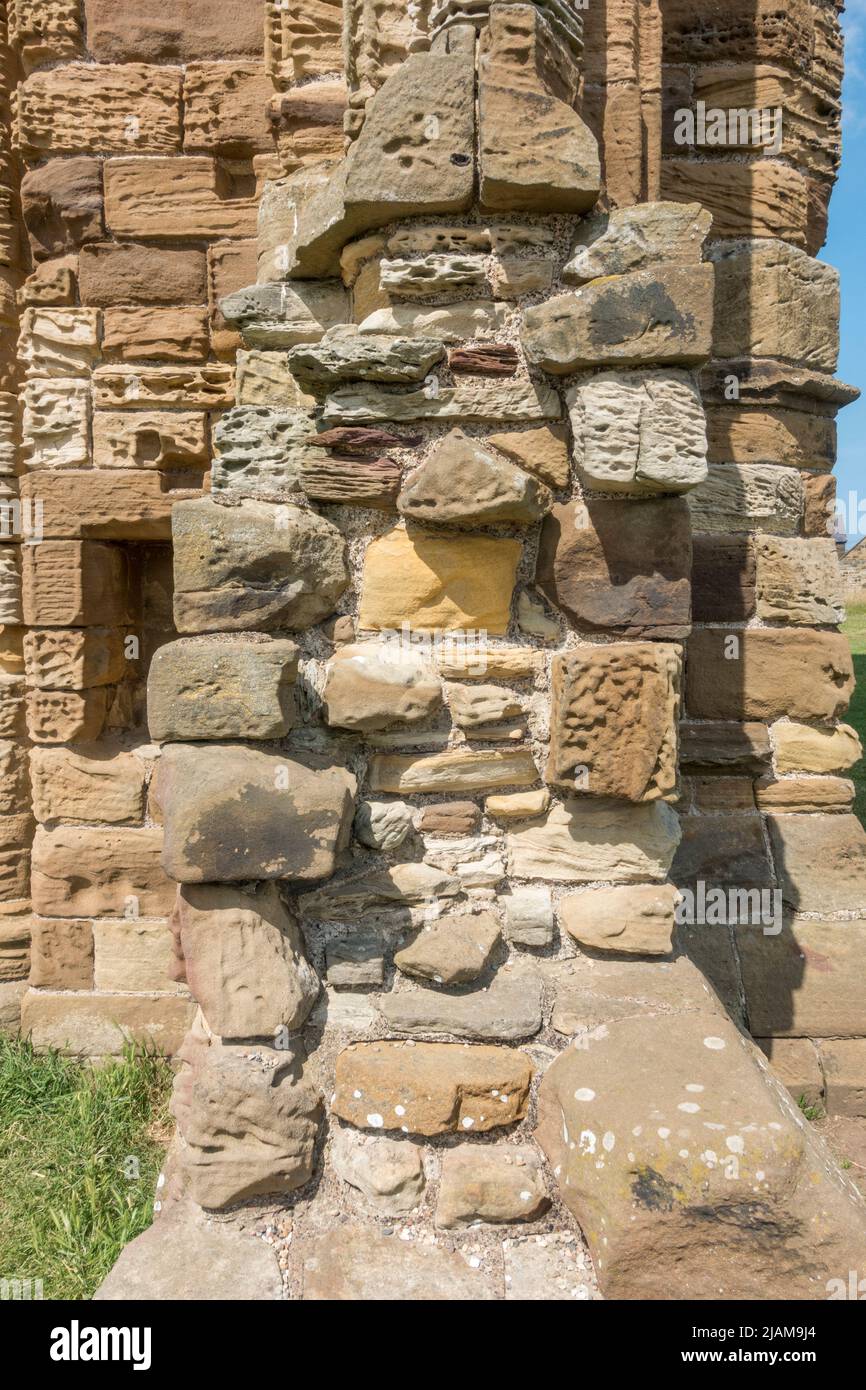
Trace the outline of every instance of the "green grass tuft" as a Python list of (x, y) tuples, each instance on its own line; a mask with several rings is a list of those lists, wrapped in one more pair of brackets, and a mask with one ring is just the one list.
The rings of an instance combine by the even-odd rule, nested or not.
[[(847, 617), (843, 629), (851, 644), (855, 676), (857, 684), (848, 712), (844, 717), (845, 721), (855, 728), (866, 747), (866, 603), (850, 602), (847, 606)], [(854, 809), (862, 824), (866, 825), (866, 758), (842, 775), (850, 777), (854, 782), (856, 790)]]
[(124, 1245), (150, 1225), (155, 1184), (170, 1131), (167, 1107), (172, 1071), (166, 1059), (130, 1046), (123, 1055), (97, 1067), (56, 1053), (36, 1054), (28, 1042), (0, 1039), (0, 1279), (41, 1279), (45, 1299), (90, 1299)]
[(824, 1114), (823, 1108), (818, 1104), (810, 1104), (805, 1095), (801, 1094), (798, 1099), (797, 1104), (806, 1119), (811, 1122), (815, 1122), (823, 1118)]

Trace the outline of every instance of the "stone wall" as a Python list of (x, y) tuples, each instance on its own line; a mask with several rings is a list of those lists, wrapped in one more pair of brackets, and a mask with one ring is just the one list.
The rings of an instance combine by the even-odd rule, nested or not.
[[(127, 1250), (101, 1293), (326, 1298), (815, 1297), (856, 1252), (864, 1205), (792, 1103), (800, 1098), (861, 1115), (866, 1074), (864, 837), (844, 772), (861, 750), (842, 718), (853, 686), (830, 515), (835, 411), (855, 393), (836, 379), (838, 276), (816, 259), (838, 154), (839, 33), (835, 7), (610, 0), (604, 5), (375, 0), (254, 7), (102, 3), (12, 6), (20, 195), (31, 273), (20, 275), (21, 495), (42, 505), (43, 534), (23, 538), (22, 646), (32, 802), (22, 777), (10, 816), (36, 815), (30, 917), (17, 890), (8, 955), (21, 976), (28, 920), (34, 944), (22, 1025), (38, 1042), (101, 1055), (132, 1032), (177, 1053), (176, 1132), (151, 1231)], [(781, 110), (780, 138), (757, 148), (678, 138), (680, 114), (699, 104)], [(8, 757), (23, 768), (23, 723)]]

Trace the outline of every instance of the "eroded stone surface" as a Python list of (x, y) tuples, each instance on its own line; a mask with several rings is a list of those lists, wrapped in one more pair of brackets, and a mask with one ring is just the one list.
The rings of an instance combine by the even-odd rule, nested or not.
[(693, 264), (700, 261), (703, 243), (709, 231), (711, 220), (709, 213), (697, 203), (665, 202), (646, 202), (589, 218), (581, 224), (570, 258), (563, 271), (563, 279), (573, 284), (581, 284), (601, 276), (625, 274), (659, 262)]
[(561, 900), (559, 907), (560, 917), (569, 935), (583, 946), (598, 950), (643, 955), (666, 955), (671, 951), (675, 909), (679, 896), (673, 885), (653, 885), (594, 889), (568, 895)]
[(544, 1182), (541, 1159), (535, 1149), (528, 1145), (478, 1146), (465, 1144), (448, 1150), (443, 1155), (441, 1178), (435, 1218), (437, 1226), (447, 1229), (471, 1226), (479, 1222), (494, 1223), (529, 1221), (538, 1218), (549, 1204)]
[(676, 813), (664, 802), (623, 807), (574, 800), (553, 805), (544, 817), (510, 831), (507, 837), (510, 871), (517, 878), (539, 878), (557, 881), (593, 882), (606, 880), (616, 882), (662, 881), (667, 874), (681, 834)]
[(394, 955), (395, 966), (405, 974), (447, 985), (470, 983), (485, 970), (500, 939), (500, 927), (493, 914), (483, 912), (442, 917), (416, 931)]
[(421, 465), (406, 476), (397, 502), (398, 510), (413, 520), (462, 526), (471, 526), (507, 522), (526, 525), (538, 520), (553, 500), (545, 485), (511, 463), (504, 461), (456, 428), (439, 443)]
[(323, 696), (325, 718), (329, 725), (364, 732), (379, 730), (397, 722), (411, 723), (424, 719), (438, 709), (442, 702), (442, 685), (432, 666), (421, 653), (393, 644), (371, 642), (342, 646), (327, 663)]
[(165, 644), (154, 655), (148, 675), (148, 724), (152, 738), (162, 741), (206, 740), (224, 738), (278, 738), (287, 732), (295, 718), (293, 687), (297, 670), (298, 650), (294, 643), (284, 640), (257, 642), (224, 636), (217, 639), (206, 638)]
[(360, 1192), (373, 1207), (384, 1215), (401, 1215), (414, 1209), (420, 1201), (425, 1185), (425, 1177), (420, 1151), (413, 1143), (375, 1135), (365, 1135), (350, 1129), (339, 1129), (335, 1135), (331, 1156), (335, 1171), (349, 1185)]
[(575, 461), (584, 484), (602, 491), (645, 492), (685, 492), (703, 482), (707, 475), (705, 418), (700, 396), (692, 375), (676, 370), (640, 372), (602, 372), (569, 389), (567, 395), (574, 438)]

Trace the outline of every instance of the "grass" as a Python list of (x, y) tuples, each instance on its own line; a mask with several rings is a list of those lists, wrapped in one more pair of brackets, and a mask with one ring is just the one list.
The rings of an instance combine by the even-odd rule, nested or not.
[(130, 1047), (123, 1056), (96, 1067), (55, 1053), (37, 1054), (26, 1041), (0, 1039), (0, 1279), (41, 1280), (44, 1299), (90, 1299), (125, 1244), (150, 1224), (155, 1183), (170, 1132), (167, 1106), (173, 1073), (165, 1059)]
[[(847, 617), (843, 629), (850, 640), (857, 686), (845, 720), (857, 730), (862, 741), (866, 746), (866, 603), (850, 602), (847, 607)], [(855, 782), (856, 796), (854, 809), (862, 824), (866, 825), (866, 758), (844, 774)]]

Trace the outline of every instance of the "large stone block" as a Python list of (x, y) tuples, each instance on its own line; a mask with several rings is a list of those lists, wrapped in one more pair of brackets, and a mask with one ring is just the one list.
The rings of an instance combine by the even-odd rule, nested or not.
[(105, 218), (109, 230), (117, 237), (174, 240), (180, 238), (217, 239), (229, 237), (243, 238), (255, 236), (257, 203), (243, 182), (236, 186), (222, 176), (214, 160), (206, 156), (142, 158), (109, 158), (104, 165), (105, 191)]
[(468, 526), (508, 523), (527, 525), (539, 519), (550, 506), (553, 498), (545, 485), (510, 462), (505, 462), (459, 429), (455, 429), (436, 445), (421, 465), (406, 475), (397, 503), (398, 510), (413, 519), (438, 524)]
[(220, 308), (225, 320), (237, 328), (248, 346), (263, 348), (289, 348), (299, 344), (318, 342), (329, 329), (345, 324), (349, 316), (348, 295), (338, 280), (327, 280), (322, 282), (271, 283), (251, 285), (237, 289), (221, 300)]
[(786, 921), (779, 935), (766, 935), (750, 926), (737, 926), (736, 933), (749, 1026), (754, 1035), (769, 1037), (863, 1037), (866, 1032), (866, 997), (862, 988), (863, 973), (866, 968), (866, 924), (862, 920), (846, 921), (797, 918)]
[(811, 539), (790, 539), (762, 536), (757, 538), (757, 615), (762, 621), (815, 626), (835, 625), (844, 619), (843, 581), (834, 541), (828, 537)]
[(106, 366), (97, 368), (93, 375), (93, 402), (96, 409), (137, 409), (153, 406), (180, 406), (186, 409), (224, 409), (234, 404), (234, 374), (230, 365), (213, 363), (200, 367), (165, 367), (145, 365), (128, 368)]
[(102, 344), (104, 357), (127, 361), (142, 361), (157, 359), (178, 362), (203, 362), (209, 351), (208, 315), (205, 307), (180, 307), (124, 306), (103, 309), (103, 329)]
[(707, 475), (707, 444), (704, 411), (694, 377), (684, 372), (675, 371), (603, 372), (584, 379), (568, 390), (567, 398), (574, 439), (574, 455), (582, 482), (588, 487), (607, 492), (685, 492), (703, 482)]
[(87, 748), (35, 747), (31, 750), (30, 763), (34, 814), (39, 821), (53, 821), (120, 824), (141, 824), (144, 812), (146, 764), (133, 753), (100, 744)]
[(661, 882), (667, 877), (680, 837), (679, 818), (665, 802), (628, 806), (572, 800), (552, 806), (545, 816), (512, 830), (507, 837), (510, 871), (515, 877), (589, 883), (608, 881), (615, 883)]
[(204, 473), (210, 461), (210, 440), (207, 416), (200, 411), (179, 411), (144, 410), (140, 411), (96, 411), (92, 421), (93, 468), (148, 468), (170, 472), (189, 469), (191, 474)]
[(621, 643), (581, 647), (552, 659), (551, 745), (545, 780), (563, 789), (603, 797), (616, 797), (635, 802), (678, 799), (677, 762), (681, 672), (681, 649), (666, 643)]
[(26, 625), (42, 627), (63, 627), (86, 626), (101, 622), (120, 625), (130, 618), (127, 557), (121, 548), (97, 542), (46, 540), (37, 545), (23, 547), (23, 612)]
[(310, 511), (245, 500), (237, 507), (221, 507), (208, 499), (175, 507), (173, 522), (175, 573), (175, 619), (179, 632), (256, 628), (304, 628), (329, 615), (348, 582), (344, 539), (330, 523)]
[(128, 668), (122, 633), (116, 629), (91, 627), (66, 629), (54, 628), (27, 630), (24, 639), (25, 672), (29, 685), (42, 689), (73, 690), (118, 683), (127, 674)]
[(135, 64), (116, 66), (73, 63), (31, 74), (18, 90), (18, 126), (22, 151), (27, 158), (38, 159), (51, 155), (107, 154), (129, 153), (158, 154), (180, 149), (180, 113), (181, 75), (179, 69)]
[(671, 871), (673, 880), (685, 888), (693, 888), (699, 881), (711, 886), (728, 885), (735, 889), (771, 889), (773, 881), (761, 820), (758, 815), (738, 814), (684, 815), (681, 820), (682, 836)]
[(252, 7), (239, 7), (231, 0), (176, 0), (169, 9), (159, 0), (137, 0), (134, 10), (121, 9), (111, 0), (85, 0), (88, 48), (99, 63), (160, 62), (191, 62), (197, 59), (234, 59), (239, 56), (260, 56), (263, 50), (262, 15)]
[(268, 106), (273, 93), (273, 86), (261, 63), (234, 61), (234, 54), (231, 62), (197, 62), (186, 65), (183, 80), (183, 149), (190, 153), (213, 152), (227, 158), (246, 159), (257, 153), (272, 153), (273, 143), (268, 116)]
[(503, 635), (508, 627), (512, 592), (522, 548), (520, 541), (486, 536), (457, 536), (410, 526), (398, 526), (369, 544), (365, 556), (359, 619), (360, 628), (400, 630), (404, 622), (419, 630), (485, 630), (492, 635)]
[(620, 275), (661, 263), (695, 264), (701, 260), (702, 247), (710, 226), (710, 215), (697, 203), (663, 202), (646, 202), (596, 215), (580, 224), (570, 258), (563, 270), (563, 279), (569, 283), (582, 284), (601, 276)]
[(542, 524), (535, 581), (542, 593), (582, 631), (597, 632), (611, 631), (630, 636), (679, 639), (690, 631), (691, 541), (688, 504), (682, 499), (636, 501), (596, 499), (587, 504), (581, 501), (555, 505)]
[(21, 447), (28, 468), (75, 468), (88, 466), (91, 461), (90, 436), (90, 396), (89, 383), (81, 379), (37, 377), (25, 383), (23, 393), (24, 408), (21, 425)]
[(688, 204), (698, 202), (712, 214), (712, 236), (719, 239), (778, 238), (802, 247), (809, 238), (809, 183), (803, 172), (779, 160), (766, 158), (743, 160), (737, 158), (700, 161), (693, 159), (663, 159), (660, 172), (660, 188), (663, 196)]
[(23, 477), (21, 487), (22, 498), (43, 503), (42, 524), (47, 539), (166, 540), (170, 539), (172, 509), (175, 504), (198, 495), (198, 489), (172, 487), (172, 475), (152, 470), (92, 470), (42, 471)]
[(46, 917), (69, 917), (122, 916), (165, 917), (172, 908), (174, 888), (165, 877), (159, 864), (164, 832), (157, 828), (89, 828), (64, 826), (49, 830), (39, 826), (36, 831), (33, 844), (32, 898), (35, 911)]
[(570, 293), (559, 295), (525, 311), (522, 343), (530, 361), (551, 373), (564, 376), (581, 367), (640, 365), (644, 363), (698, 364), (710, 356), (713, 315), (713, 267), (708, 264), (689, 266), (662, 264), (654, 268), (601, 279)]
[(786, 716), (798, 720), (833, 720), (845, 712), (853, 689), (853, 673), (848, 639), (840, 634), (799, 629), (750, 629), (731, 632), (716, 628), (696, 630), (688, 642), (686, 668), (686, 704), (689, 717), (707, 719), (773, 720)]
[(184, 964), (186, 980), (211, 1030), (224, 1039), (274, 1036), (282, 1027), (293, 1031), (302, 1026), (319, 992), (318, 978), (306, 959), (302, 938), (296, 922), (283, 903), (275, 886), (269, 883), (252, 893), (224, 886), (187, 884), (179, 888), (173, 923)]
[(288, 640), (260, 641), (222, 636), (167, 643), (155, 652), (148, 675), (148, 724), (151, 737), (159, 742), (230, 739), (270, 739), (283, 737), (295, 721), (295, 707), (293, 689), (298, 664), (298, 648)]
[(839, 271), (778, 240), (757, 240), (745, 247), (740, 243), (729, 246), (721, 245), (713, 254), (715, 265), (715, 321), (713, 331), (713, 355), (724, 358), (773, 357), (832, 374), (838, 357), (839, 311)]
[(333, 727), (369, 732), (385, 728), (396, 722), (412, 723), (425, 719), (442, 705), (442, 684), (431, 663), (420, 653), (394, 645), (370, 642), (342, 646), (327, 663), (322, 698), (326, 722)]
[(803, 506), (803, 489), (801, 477), (796, 469), (770, 464), (740, 464), (709, 464), (707, 478), (689, 496), (688, 501), (694, 530), (706, 532), (735, 532), (758, 531), (771, 534), (796, 535), (799, 529)]
[(21, 185), (21, 204), (32, 256), (38, 260), (76, 250), (84, 244), (99, 241), (104, 234), (103, 212), (102, 169), (98, 159), (81, 156), (70, 159), (55, 159), (25, 173)]
[[(798, 912), (827, 914), (837, 911), (854, 911), (862, 914), (866, 908), (863, 888), (866, 881), (866, 833), (855, 815), (822, 814), (810, 815), (786, 815), (772, 814), (767, 819), (773, 856), (785, 903)], [(845, 931), (847, 924), (840, 924), (840, 930)]]
[(558, 394), (547, 385), (520, 377), (501, 379), (458, 375), (453, 386), (441, 386), (434, 375), (423, 387), (398, 392), (375, 384), (348, 386), (332, 391), (325, 400), (323, 414), (324, 422), (350, 424), (380, 421), (409, 422), (424, 420), (503, 422), (537, 421), (560, 418), (562, 412)]
[(156, 248), (144, 245), (101, 242), (82, 247), (77, 265), (81, 304), (108, 307), (119, 305), (170, 304), (189, 305), (205, 304), (207, 299), (206, 262), (204, 254), (199, 249)]
[(22, 1001), (22, 1033), (30, 1038), (38, 1051), (58, 1050), (96, 1058), (123, 1054), (130, 1041), (157, 1050), (169, 1057), (177, 1053), (195, 1014), (195, 1003), (183, 996), (168, 994), (79, 994), (30, 989)]
[(165, 828), (164, 870), (181, 883), (226, 882), (254, 879), (310, 880), (328, 877), (334, 871), (337, 854), (349, 840), (356, 779), (344, 769), (312, 759), (311, 763), (238, 745), (201, 746), (173, 744), (165, 749), (160, 762), (158, 792)]

